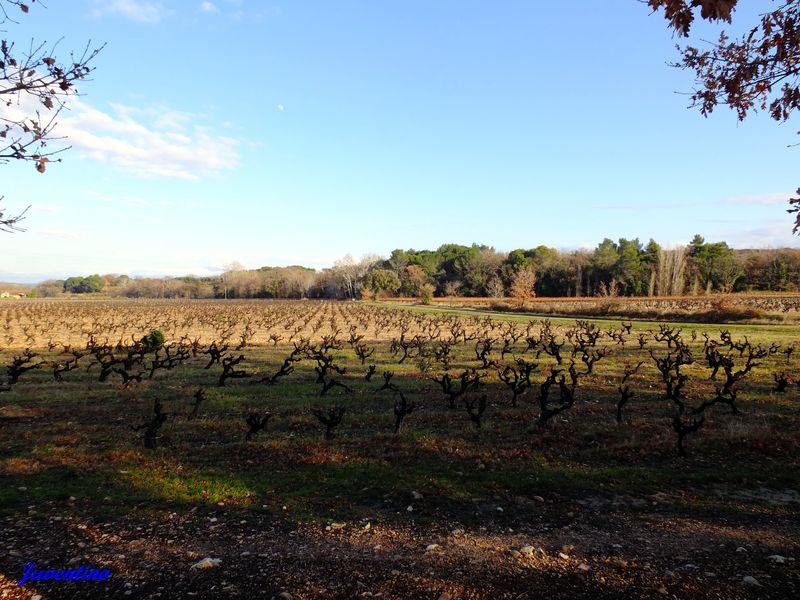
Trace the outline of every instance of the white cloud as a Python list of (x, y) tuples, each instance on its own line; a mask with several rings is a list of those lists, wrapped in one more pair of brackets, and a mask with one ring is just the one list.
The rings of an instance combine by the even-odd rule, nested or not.
[(167, 13), (166, 8), (159, 2), (155, 2), (147, 0), (94, 0), (95, 7), (92, 11), (92, 17), (99, 18), (109, 15), (116, 15), (137, 22), (149, 24), (154, 24), (159, 22)]
[(62, 113), (56, 134), (68, 137), (67, 141), (80, 155), (96, 161), (108, 163), (142, 178), (161, 177), (196, 180), (204, 173), (235, 169), (239, 163), (236, 148), (239, 141), (212, 131), (208, 128), (195, 123), (202, 120), (202, 116), (155, 107), (135, 108), (122, 105), (114, 105), (111, 112), (104, 112), (78, 100), (72, 100), (69, 114)]
[(284, 110), (284, 105), (280, 104), (277, 105), (277, 109), (279, 112), (283, 112)]
[[(172, 110), (162, 105), (146, 105), (138, 108), (114, 103), (109, 111), (99, 110), (78, 98), (70, 98), (69, 109), (60, 113), (53, 134), (63, 147), (68, 145), (82, 157), (112, 165), (142, 178), (163, 177), (191, 180), (200, 179), (201, 175), (238, 168), (239, 162), (237, 150), (240, 141), (218, 133), (220, 126), (213, 129), (205, 125), (210, 119), (205, 115)], [(40, 108), (32, 98), (23, 95), (18, 103), (0, 103), (0, 119), (16, 122), (28, 117)]]
[(767, 205), (787, 203), (789, 198), (793, 196), (791, 193), (783, 192), (777, 192), (758, 195), (728, 197), (725, 200), (726, 203), (738, 205)]
[(203, 1), (200, 5), (201, 12), (207, 13), (211, 14), (220, 12), (216, 5), (211, 2), (207, 1)]

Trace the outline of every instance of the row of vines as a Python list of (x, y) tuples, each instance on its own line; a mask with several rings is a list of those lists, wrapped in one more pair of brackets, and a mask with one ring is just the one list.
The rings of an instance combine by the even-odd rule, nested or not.
[[(0, 311), (5, 330), (0, 349), (7, 378), (0, 391), (7, 392), (35, 377), (51, 377), (55, 383), (66, 381), (75, 370), (94, 374), (99, 384), (128, 389), (158, 385), (167, 375), (189, 366), (203, 370), (205, 384), (185, 390), (186, 409), (165, 409), (177, 399), (157, 394), (147, 419), (134, 425), (147, 449), (158, 446), (160, 430), (170, 418), (191, 420), (200, 417), (209, 388), (232, 384), (278, 389), (284, 381), (303, 381), (316, 386), (320, 404), (308, 408), (331, 440), (348, 413), (348, 396), (358, 393), (390, 399), (392, 431), (400, 434), (408, 416), (432, 410), (462, 411), (474, 428), (480, 430), (491, 413), (487, 408), (518, 411), (520, 423), (534, 435), (556, 423), (580, 404), (609, 398), (609, 420), (624, 427), (631, 407), (639, 398), (662, 406), (664, 422), (674, 433), (678, 455), (685, 455), (685, 438), (700, 431), (709, 418), (720, 410), (744, 419), (741, 397), (754, 373), (765, 364), (771, 376), (768, 393), (785, 395), (791, 384), (793, 344), (755, 343), (724, 330), (698, 332), (663, 323), (648, 329), (625, 321), (603, 325), (583, 320), (560, 326), (549, 320), (508, 321), (482, 316), (458, 316), (337, 302), (243, 302), (239, 303), (97, 302), (55, 304), (43, 302), (12, 306)], [(268, 405), (243, 414), (244, 437), (248, 442), (267, 429), (273, 415)], [(256, 348), (285, 349), (277, 364), (261, 360)]]

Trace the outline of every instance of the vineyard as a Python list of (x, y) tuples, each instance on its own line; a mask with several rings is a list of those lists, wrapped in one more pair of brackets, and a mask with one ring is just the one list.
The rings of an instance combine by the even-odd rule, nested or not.
[[(314, 597), (525, 598), (546, 585), (554, 597), (793, 597), (800, 583), (798, 556), (800, 385), (795, 344), (800, 327), (782, 322), (756, 325), (634, 321), (610, 310), (602, 320), (482, 313), (454, 308), (306, 301), (31, 301), (0, 302), (0, 525), (7, 539), (0, 551), (0, 597), (27, 598), (28, 591), (15, 585), (22, 564), (45, 553), (54, 566), (83, 560), (112, 570), (99, 596), (116, 597), (133, 590), (137, 597)], [(763, 314), (797, 312), (799, 299), (788, 297), (742, 299), (745, 309)], [(80, 597), (75, 588), (42, 581), (34, 587), (45, 598)], [(191, 568), (204, 558), (221, 560), (221, 566)]]

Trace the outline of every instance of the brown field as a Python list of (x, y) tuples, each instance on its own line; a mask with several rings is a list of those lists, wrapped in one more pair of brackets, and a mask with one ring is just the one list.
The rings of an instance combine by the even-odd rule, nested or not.
[[(463, 297), (437, 297), (432, 300), (432, 305), (464, 308), (485, 309), (502, 312), (518, 312), (540, 315), (611, 318), (717, 323), (745, 322), (749, 323), (796, 322), (800, 319), (800, 294), (792, 292), (780, 293), (758, 293), (719, 294), (698, 296), (624, 297), (579, 297), (557, 298), (543, 297), (526, 299), (523, 304), (509, 298)], [(387, 298), (384, 302), (403, 304), (415, 304), (419, 301), (414, 298)]]

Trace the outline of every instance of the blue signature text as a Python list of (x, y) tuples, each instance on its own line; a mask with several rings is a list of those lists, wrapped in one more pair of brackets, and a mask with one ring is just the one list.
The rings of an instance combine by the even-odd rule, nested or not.
[(28, 581), (44, 581), (48, 580), (65, 581), (103, 581), (108, 579), (112, 575), (108, 569), (101, 570), (88, 567), (80, 566), (76, 568), (56, 570), (48, 569), (49, 570), (37, 569), (35, 563), (30, 562), (25, 565), (25, 571), (17, 585), (21, 585)]

